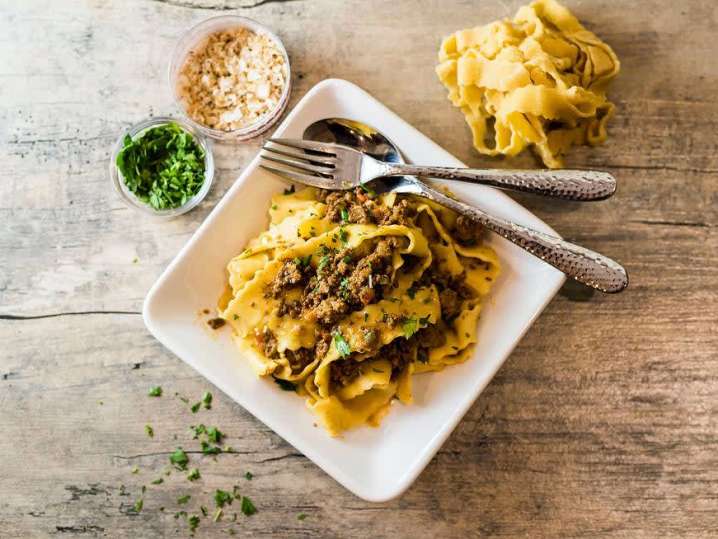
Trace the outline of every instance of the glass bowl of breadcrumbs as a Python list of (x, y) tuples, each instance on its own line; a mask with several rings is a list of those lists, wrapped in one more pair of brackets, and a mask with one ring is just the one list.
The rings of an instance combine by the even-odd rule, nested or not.
[(219, 140), (240, 141), (255, 137), (268, 129), (278, 121), (287, 105), (291, 88), (291, 76), (289, 58), (281, 41), (271, 30), (251, 19), (239, 16), (227, 15), (207, 19), (188, 30), (179, 40), (172, 55), (169, 68), (169, 84), (176, 103), (189, 123), (205, 135)]

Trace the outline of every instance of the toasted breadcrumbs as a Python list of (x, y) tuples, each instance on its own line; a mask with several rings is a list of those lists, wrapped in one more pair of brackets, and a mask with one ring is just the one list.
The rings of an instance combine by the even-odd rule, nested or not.
[(243, 27), (237, 27), (213, 33), (200, 43), (189, 53), (180, 70), (178, 81), (178, 93), (188, 115), (195, 121), (213, 129), (231, 131), (250, 126), (278, 106), (287, 80), (287, 68), (284, 57), (277, 42), (266, 34), (258, 33)]

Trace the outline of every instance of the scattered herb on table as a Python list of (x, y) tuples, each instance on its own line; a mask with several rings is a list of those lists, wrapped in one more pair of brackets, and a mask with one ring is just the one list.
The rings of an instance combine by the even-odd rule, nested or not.
[(303, 513), (301, 513), (297, 515), (297, 519), (301, 521), (305, 520), (307, 518), (307, 514)]
[(164, 481), (164, 479), (160, 477), (152, 481), (151, 484), (155, 485), (162, 484)]
[(248, 480), (252, 480), (253, 478), (253, 474), (251, 472), (247, 471), (245, 474), (245, 478)]
[(212, 519), (214, 521), (212, 522), (217, 522), (220, 520), (223, 513), (223, 510), (220, 508), (218, 508), (215, 512)]
[(207, 507), (202, 505), (201, 507), (200, 505), (200, 510), (205, 518), (208, 514), (208, 510)]
[(148, 396), (155, 397), (160, 397), (162, 394), (162, 390), (161, 386), (154, 386), (149, 390), (148, 395)]
[(207, 436), (209, 441), (217, 444), (221, 443), (221, 441), (224, 435), (217, 427), (209, 427), (206, 431)]
[(203, 454), (208, 455), (214, 455), (222, 453), (222, 449), (218, 446), (213, 446), (208, 442), (202, 439), (201, 443), (201, 447)]
[(181, 448), (177, 448), (177, 450), (170, 455), (169, 459), (171, 464), (178, 468), (180, 470), (186, 470), (189, 459), (187, 455)]
[(191, 498), (191, 495), (184, 495), (177, 498), (177, 503), (181, 505), (187, 504)]
[(191, 409), (192, 413), (196, 413), (198, 412), (200, 408), (202, 403), (201, 402), (197, 402), (191, 406)]
[(205, 409), (211, 409), (211, 405), (213, 398), (212, 394), (209, 392), (205, 392), (202, 398), (202, 402), (204, 406)]
[(194, 481), (200, 478), (201, 476), (199, 471), (198, 468), (193, 468), (189, 473), (186, 478), (190, 481)]
[(191, 515), (187, 520), (190, 531), (193, 534), (196, 530), (200, 523), (200, 517), (197, 515)]
[(138, 474), (139, 472), (139, 468), (136, 466), (134, 466), (131, 471), (132, 474)]
[(257, 510), (252, 501), (247, 497), (243, 496), (241, 503), (241, 510), (244, 515), (249, 516), (256, 514)]
[(139, 498), (135, 503), (133, 507), (134, 511), (138, 513), (142, 511), (143, 507), (143, 498)]
[(145, 425), (145, 431), (148, 436), (152, 438), (154, 435), (154, 431), (151, 425)]
[(138, 199), (156, 210), (170, 209), (184, 205), (188, 200), (198, 193), (205, 179), (205, 152), (191, 135), (174, 122), (149, 128), (134, 139), (128, 134), (124, 138), (123, 148), (116, 158), (116, 164), (126, 186)]
[(216, 489), (214, 496), (215, 503), (219, 508), (223, 507), (227, 504), (231, 504), (234, 498), (232, 494), (226, 491), (220, 489)]

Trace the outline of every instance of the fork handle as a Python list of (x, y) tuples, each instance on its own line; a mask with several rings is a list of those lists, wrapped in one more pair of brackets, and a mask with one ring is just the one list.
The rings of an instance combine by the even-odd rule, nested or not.
[(408, 175), (462, 181), (487, 185), (503, 189), (518, 191), (576, 201), (591, 201), (607, 199), (616, 192), (616, 180), (611, 174), (598, 171), (568, 170), (524, 170), (476, 169), (445, 167), (423, 166), (404, 164), (387, 163), (386, 171), (382, 174), (387, 176)]
[(628, 276), (626, 270), (614, 260), (595, 252), (553, 236), (488, 214), (474, 207), (455, 200), (423, 184), (421, 185), (421, 195), (450, 208), (470, 218), (563, 272), (568, 276), (583, 284), (607, 293), (618, 293), (628, 286)]

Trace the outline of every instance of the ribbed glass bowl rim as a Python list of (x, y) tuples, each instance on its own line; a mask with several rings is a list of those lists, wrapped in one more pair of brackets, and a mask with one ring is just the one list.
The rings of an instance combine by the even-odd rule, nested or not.
[[(282, 41), (274, 32), (261, 23), (253, 19), (237, 15), (221, 15), (205, 19), (191, 27), (179, 38), (172, 53), (167, 73), (170, 92), (176, 106), (185, 121), (207, 136), (218, 140), (229, 141), (244, 141), (255, 137), (272, 127), (279, 119), (287, 106), (291, 90), (291, 67), (289, 57)], [(197, 122), (188, 115), (182, 100), (178, 94), (177, 87), (177, 77), (188, 52), (205, 38), (218, 30), (243, 26), (255, 32), (265, 34), (275, 42), (283, 56), (286, 68), (286, 82), (277, 106), (250, 125), (236, 130), (228, 131), (214, 129)]]
[[(186, 213), (198, 205), (207, 195), (211, 187), (214, 177), (214, 163), (211, 142), (195, 128), (183, 119), (167, 116), (153, 117), (133, 125), (121, 132), (113, 149), (109, 165), (110, 179), (115, 190), (127, 206), (142, 213), (161, 219), (170, 219)], [(203, 184), (198, 193), (178, 207), (164, 210), (156, 210), (136, 197), (126, 186), (121, 173), (116, 164), (117, 156), (123, 148), (125, 135), (129, 134), (133, 139), (151, 127), (168, 124), (175, 123), (190, 134), (193, 138), (202, 148), (205, 154), (205, 175)]]

